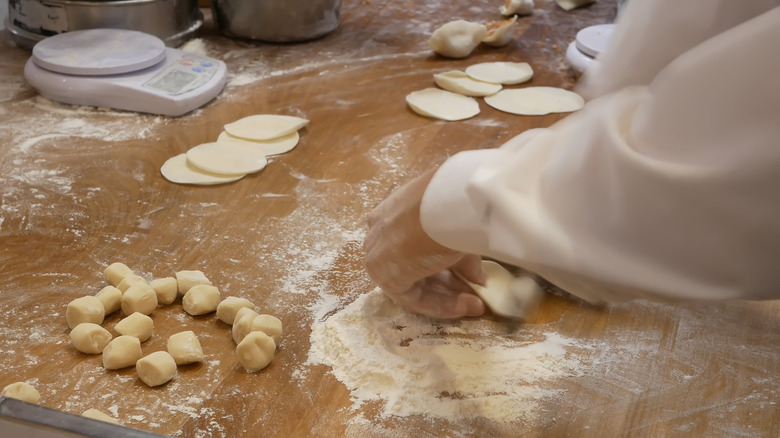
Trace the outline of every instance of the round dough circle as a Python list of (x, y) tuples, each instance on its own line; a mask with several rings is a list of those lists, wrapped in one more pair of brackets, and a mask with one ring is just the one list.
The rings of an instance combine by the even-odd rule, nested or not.
[(434, 82), (442, 89), (467, 96), (471, 96), (478, 97), (491, 95), (496, 93), (502, 89), (501, 84), (496, 83), (492, 83), (476, 80), (469, 76), (464, 72), (456, 70), (434, 74)]
[(503, 90), (496, 94), (485, 98), (485, 102), (492, 107), (501, 111), (519, 115), (544, 115), (552, 113), (572, 112), (581, 109), (584, 104), (584, 99), (576, 93), (559, 88), (551, 87), (527, 87), (529, 88)]
[(529, 80), (533, 77), (533, 70), (529, 64), (522, 62), (518, 63), (512, 62), (486, 62), (472, 65), (466, 68), (465, 72), (471, 77), (477, 80), (508, 85), (520, 84)]
[(275, 115), (263, 114), (249, 116), (224, 126), (224, 130), (233, 136), (251, 140), (269, 140), (283, 136), (299, 130), (307, 125), (309, 121), (299, 117), (283, 115)]
[(475, 99), (448, 91), (435, 88), (428, 88), (423, 90), (412, 92), (406, 96), (406, 100), (409, 106), (416, 112), (421, 115), (435, 118), (447, 121), (454, 121), (467, 119), (476, 116), (480, 111), (479, 105)]
[(267, 164), (266, 156), (253, 154), (249, 151), (243, 152), (234, 148), (225, 146), (215, 142), (211, 142), (196, 146), (187, 151), (186, 156), (188, 161), (194, 166), (205, 171), (220, 174), (232, 175), (253, 173), (262, 170)]
[(258, 154), (264, 156), (270, 156), (282, 154), (288, 152), (296, 147), (299, 141), (300, 137), (297, 131), (280, 137), (268, 140), (249, 140), (234, 136), (224, 131), (218, 137), (216, 143), (222, 145), (234, 147), (238, 149), (245, 148), (249, 150), (254, 154)]
[(167, 160), (160, 169), (162, 174), (168, 181), (179, 184), (210, 185), (229, 183), (243, 178), (246, 174), (224, 175), (205, 171), (197, 168), (188, 162), (186, 153), (183, 153)]

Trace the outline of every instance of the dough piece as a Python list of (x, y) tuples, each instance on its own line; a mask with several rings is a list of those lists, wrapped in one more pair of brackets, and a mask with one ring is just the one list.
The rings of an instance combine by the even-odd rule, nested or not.
[(247, 299), (233, 296), (229, 296), (219, 303), (216, 310), (216, 315), (218, 319), (228, 324), (232, 325), (237, 313), (240, 308), (248, 308), (254, 310), (255, 306), (252, 302)]
[(516, 16), (511, 17), (513, 18), (502, 21), (488, 22), (486, 26), (488, 30), (482, 41), (485, 44), (495, 47), (500, 47), (504, 46), (510, 42), (513, 36), (513, 32), (516, 21)]
[(201, 284), (211, 285), (212, 284), (207, 278), (204, 273), (198, 270), (183, 270), (175, 273), (178, 287), (178, 293), (183, 295), (193, 286)]
[(421, 115), (448, 121), (454, 121), (466, 119), (473, 117), (481, 112), (476, 99), (436, 88), (428, 88), (423, 90), (412, 92), (406, 96), (406, 100), (411, 109)]
[(251, 331), (261, 331), (273, 338), (276, 345), (280, 342), (283, 329), (281, 320), (271, 315), (266, 314), (262, 314), (253, 319), (251, 326)]
[(576, 93), (559, 88), (549, 87), (529, 87), (520, 89), (503, 90), (495, 95), (486, 97), (485, 102), (492, 107), (501, 111), (521, 115), (542, 115), (553, 113), (571, 112), (581, 109), (584, 104), (584, 99)]
[(79, 351), (88, 354), (98, 354), (102, 352), (108, 343), (112, 340), (112, 336), (110, 332), (97, 324), (91, 323), (83, 323), (78, 325), (70, 332), (70, 336), (73, 346)]
[(133, 366), (142, 356), (140, 340), (133, 336), (122, 335), (115, 338), (104, 348), (102, 356), (102, 362), (105, 369), (112, 370)]
[(216, 143), (222, 145), (243, 148), (248, 148), (252, 150), (254, 154), (260, 154), (263, 156), (270, 156), (282, 154), (290, 151), (297, 146), (300, 137), (297, 131), (277, 138), (262, 141), (256, 140), (248, 140), (233, 136), (224, 131), (218, 137)]
[(144, 342), (150, 338), (152, 334), (154, 325), (152, 318), (144, 314), (137, 312), (135, 312), (119, 321), (114, 327), (115, 331), (122, 335), (133, 336), (139, 339), (140, 342)]
[(428, 42), (432, 50), (439, 55), (451, 58), (464, 58), (471, 54), (474, 49), (478, 46), (487, 32), (486, 26), (479, 23), (470, 22), (463, 20), (456, 20), (447, 23), (435, 30)]
[(472, 65), (466, 68), (465, 72), (474, 79), (483, 81), (508, 85), (520, 84), (529, 80), (533, 77), (533, 69), (528, 63), (522, 62), (486, 62)]
[(232, 336), (235, 343), (239, 344), (244, 338), (248, 334), (252, 331), (252, 324), (255, 318), (260, 315), (252, 309), (246, 308), (241, 308), (237, 314), (232, 327)]
[(105, 316), (105, 308), (102, 301), (98, 298), (94, 296), (85, 296), (73, 300), (67, 305), (66, 314), (66, 319), (70, 329), (75, 328), (78, 324), (85, 323), (89, 323), (102, 324)]
[(129, 267), (124, 264), (120, 262), (115, 262), (108, 266), (104, 271), (104, 275), (106, 279), (111, 285), (116, 286), (126, 277), (130, 275), (134, 275), (134, 273)]
[(110, 416), (96, 409), (92, 408), (85, 411), (81, 414), (84, 417), (115, 424), (120, 424), (117, 420)]
[(437, 85), (443, 89), (466, 96), (478, 97), (491, 95), (496, 93), (502, 89), (501, 84), (479, 81), (470, 77), (464, 72), (456, 70), (434, 74), (434, 80)]
[(186, 153), (182, 153), (167, 160), (160, 169), (162, 174), (168, 181), (179, 184), (208, 185), (212, 185), (223, 184), (233, 182), (242, 178), (247, 174), (226, 175), (209, 172), (198, 168), (189, 163)]
[(244, 151), (214, 142), (197, 145), (186, 152), (188, 162), (198, 168), (210, 172), (220, 174), (245, 174), (257, 172), (263, 169), (267, 164), (267, 160), (264, 155), (253, 154), (249, 149)]
[(200, 343), (197, 337), (193, 331), (183, 331), (170, 336), (167, 342), (167, 352), (174, 358), (176, 365), (183, 365), (193, 363), (202, 362), (205, 357)]
[(224, 130), (229, 134), (233, 136), (249, 140), (256, 140), (261, 141), (275, 139), (293, 133), (306, 126), (309, 122), (309, 120), (294, 116), (280, 115), (270, 115), (265, 114), (248, 116), (224, 126)]
[(506, 317), (518, 319), (523, 319), (534, 309), (544, 292), (541, 288), (531, 277), (517, 277), (497, 263), (483, 260), (482, 266), (488, 276), (485, 286), (478, 285), (464, 280), (482, 298), (485, 303), (495, 314)]
[(168, 277), (164, 278), (156, 279), (149, 283), (150, 287), (154, 290), (157, 296), (158, 304), (165, 305), (169, 305), (173, 303), (178, 296), (178, 285), (177, 280), (173, 277)]
[(184, 311), (193, 316), (202, 315), (216, 311), (221, 298), (220, 293), (217, 287), (210, 285), (196, 285), (189, 289), (182, 299), (182, 304)]
[(132, 286), (138, 284), (142, 284), (146, 285), (147, 283), (145, 279), (135, 274), (131, 274), (123, 278), (121, 282), (116, 286), (123, 294)]
[(556, 3), (562, 8), (567, 11), (569, 11), (595, 2), (595, 0), (556, 0)]
[(5, 397), (13, 398), (34, 404), (38, 404), (40, 400), (40, 394), (33, 386), (25, 382), (17, 382), (5, 386), (0, 394)]
[(264, 369), (272, 360), (275, 353), (276, 345), (271, 337), (260, 331), (256, 331), (248, 334), (237, 346), (236, 351), (239, 361), (248, 372), (255, 372)]
[(499, 12), (503, 15), (508, 16), (516, 14), (521, 15), (527, 15), (532, 13), (534, 8), (534, 0), (505, 0), (505, 4), (499, 8)]
[(151, 314), (158, 306), (157, 296), (155, 290), (149, 285), (144, 283), (131, 286), (123, 295), (121, 303), (121, 310), (126, 316), (136, 312), (146, 315)]
[(117, 288), (113, 286), (106, 286), (98, 292), (95, 296), (103, 303), (104, 309), (104, 314), (108, 315), (120, 309), (121, 305), (122, 292)]
[(140, 359), (136, 363), (136, 370), (139, 378), (147, 385), (151, 387), (158, 386), (166, 383), (172, 379), (176, 375), (177, 367), (175, 360), (167, 351), (156, 351)]

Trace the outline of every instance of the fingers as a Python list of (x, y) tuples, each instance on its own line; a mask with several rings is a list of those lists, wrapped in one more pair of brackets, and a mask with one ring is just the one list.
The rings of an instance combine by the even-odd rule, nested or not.
[(487, 278), (486, 274), (482, 266), (481, 256), (469, 254), (463, 256), (463, 257), (450, 269), (460, 275), (471, 283), (475, 283), (484, 286)]
[(485, 306), (482, 300), (472, 293), (471, 289), (461, 281), (457, 279), (447, 270), (417, 282), (409, 289), (395, 293), (386, 291), (393, 301), (404, 309), (430, 317), (446, 319), (482, 315), (485, 311)]

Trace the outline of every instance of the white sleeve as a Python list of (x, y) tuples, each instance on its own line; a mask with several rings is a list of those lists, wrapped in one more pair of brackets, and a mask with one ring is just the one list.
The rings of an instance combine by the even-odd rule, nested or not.
[(780, 37), (780, 8), (775, 8), (686, 50), (656, 74), (649, 86), (625, 87), (589, 102), (583, 109), (547, 129), (527, 131), (498, 149), (468, 152), (455, 155), (437, 171), (423, 198), (420, 217), (426, 232), (436, 241), (451, 248), (492, 257), (536, 271), (565, 290), (589, 300), (617, 301), (634, 298), (665, 299), (780, 299), (780, 112), (780, 58), (775, 50)]

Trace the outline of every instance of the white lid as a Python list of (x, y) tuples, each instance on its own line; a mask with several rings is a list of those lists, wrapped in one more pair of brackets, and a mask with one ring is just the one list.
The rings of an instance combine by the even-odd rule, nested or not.
[(614, 24), (604, 24), (587, 27), (581, 30), (577, 33), (575, 42), (578, 50), (592, 57), (596, 57), (605, 50), (610, 39), (615, 26)]

